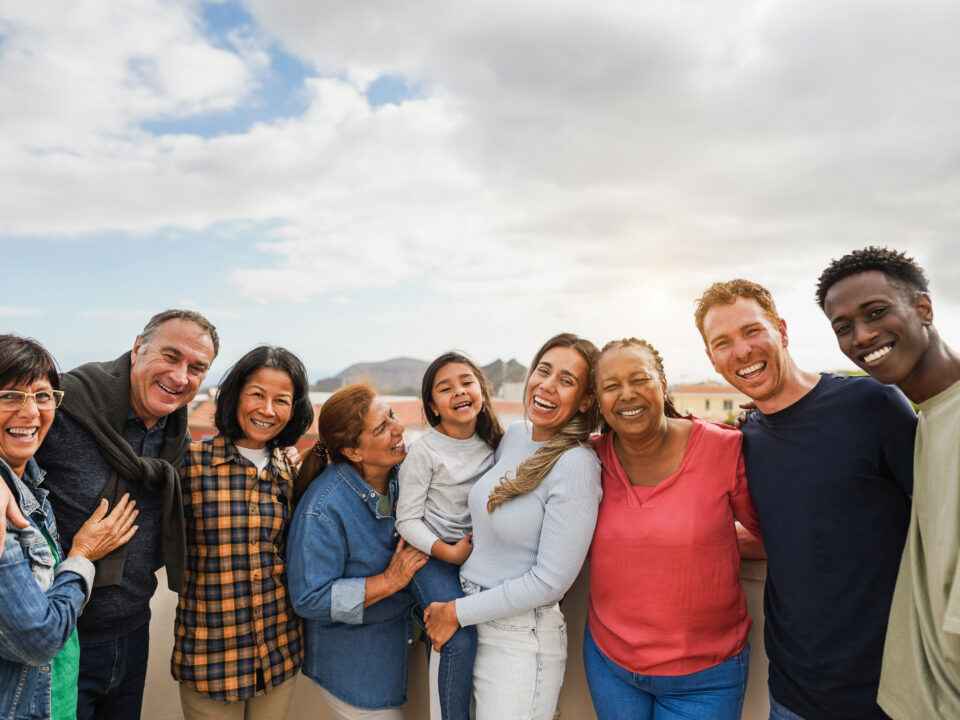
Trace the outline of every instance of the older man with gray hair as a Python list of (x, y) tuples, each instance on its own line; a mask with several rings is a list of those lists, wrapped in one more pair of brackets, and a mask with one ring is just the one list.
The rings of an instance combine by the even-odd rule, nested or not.
[[(139, 529), (131, 541), (98, 562), (93, 594), (78, 622), (80, 649), (77, 720), (135, 720), (140, 717), (149, 648), (150, 600), (157, 588), (156, 571), (166, 564), (169, 587), (177, 592), (182, 588), (184, 564), (184, 526), (178, 474), (189, 441), (186, 405), (194, 398), (220, 346), (216, 328), (197, 311), (167, 310), (152, 317), (129, 350), (113, 361), (84, 364), (61, 376), (65, 398), (36, 460), (46, 472), (45, 487), (49, 490), (62, 544), (68, 552), (75, 533), (103, 497), (114, 503), (127, 491), (137, 501)], [(6, 506), (6, 494), (0, 497), (0, 507)]]

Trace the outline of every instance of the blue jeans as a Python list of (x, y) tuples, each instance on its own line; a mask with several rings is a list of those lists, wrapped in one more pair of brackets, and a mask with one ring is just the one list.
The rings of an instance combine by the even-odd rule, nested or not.
[(804, 718), (790, 710), (776, 701), (772, 693), (769, 693), (769, 703), (770, 707), (769, 720), (804, 720)]
[[(440, 706), (443, 720), (469, 720), (469, 713), (473, 668), (477, 647), (477, 629), (473, 626), (459, 629), (441, 648), (438, 678)], [(410, 587), (418, 604), (425, 610), (433, 602), (447, 602), (463, 596), (459, 578), (459, 567), (432, 556), (423, 567), (416, 572)]]
[(717, 665), (698, 672), (677, 676), (659, 676), (633, 673), (609, 659), (597, 646), (587, 625), (584, 638), (584, 665), (592, 700), (599, 720), (738, 720), (741, 716), (749, 667), (749, 642), (740, 653)]
[(149, 621), (134, 631), (113, 640), (94, 642), (84, 642), (82, 634), (80, 638), (80, 670), (78, 684), (77, 720), (140, 720), (149, 651)]

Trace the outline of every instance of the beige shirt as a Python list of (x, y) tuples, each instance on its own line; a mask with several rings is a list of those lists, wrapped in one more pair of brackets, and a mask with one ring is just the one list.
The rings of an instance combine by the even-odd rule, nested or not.
[(958, 556), (960, 552), (960, 381), (919, 406), (914, 465), (914, 492), (911, 520), (893, 601), (886, 640), (878, 701), (883, 709), (896, 720), (939, 719), (960, 719), (960, 578), (958, 574)]

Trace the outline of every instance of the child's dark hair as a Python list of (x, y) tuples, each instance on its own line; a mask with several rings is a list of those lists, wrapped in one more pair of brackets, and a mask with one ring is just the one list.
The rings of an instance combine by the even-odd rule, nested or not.
[(243, 435), (237, 416), (240, 394), (249, 377), (259, 369), (268, 368), (286, 373), (290, 378), (293, 388), (293, 394), (290, 418), (280, 433), (267, 444), (273, 447), (278, 446), (282, 447), (295, 444), (312, 423), (314, 414), (309, 395), (309, 387), (306, 372), (302, 363), (297, 356), (284, 348), (264, 345), (255, 348), (247, 353), (230, 368), (222, 381), (217, 394), (214, 422), (219, 432), (232, 440), (241, 439)]
[(492, 406), (489, 382), (480, 368), (471, 360), (462, 354), (451, 351), (442, 354), (431, 363), (424, 372), (421, 385), (421, 397), (425, 416), (431, 428), (437, 426), (441, 420), (440, 416), (431, 409), (433, 387), (438, 371), (450, 363), (458, 363), (466, 365), (476, 377), (481, 389), (483, 405), (476, 419), (476, 435), (496, 451), (504, 431)]
[(912, 301), (918, 294), (928, 292), (928, 279), (924, 271), (915, 260), (904, 253), (886, 248), (870, 247), (854, 251), (838, 259), (834, 259), (820, 275), (816, 292), (816, 300), (821, 309), (824, 309), (826, 294), (835, 283), (851, 275), (874, 270), (883, 272), (891, 284)]

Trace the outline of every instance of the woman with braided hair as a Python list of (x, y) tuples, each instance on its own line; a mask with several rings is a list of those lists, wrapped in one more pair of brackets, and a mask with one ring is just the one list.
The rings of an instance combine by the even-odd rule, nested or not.
[(740, 558), (735, 518), (759, 538), (759, 521), (748, 491), (741, 451), (742, 435), (732, 428), (680, 415), (667, 394), (667, 384), (660, 353), (646, 341), (632, 338), (609, 342), (598, 357), (595, 388), (603, 421), (603, 434), (592, 443), (602, 463), (603, 495), (591, 550), (590, 596), (584, 642), (585, 672), (599, 720), (697, 718), (727, 720), (740, 718), (747, 679), (751, 622), (739, 576)]
[(566, 627), (558, 602), (576, 578), (591, 542), (600, 496), (600, 465), (587, 440), (596, 425), (592, 370), (598, 351), (592, 343), (567, 332), (549, 339), (537, 353), (527, 377), (524, 412), (527, 420), (510, 427), (497, 448), (495, 465), (478, 480), (469, 493), (469, 507), (473, 523), (473, 551), (461, 568), (461, 583), (467, 596), (449, 602), (431, 604), (425, 613), (427, 631), (438, 650), (459, 626), (477, 625), (478, 643), (473, 678), (477, 720), (552, 720), (566, 662)]

